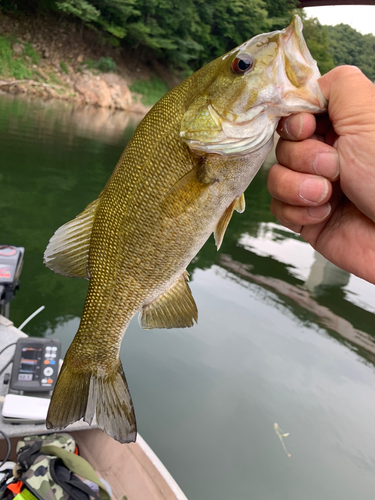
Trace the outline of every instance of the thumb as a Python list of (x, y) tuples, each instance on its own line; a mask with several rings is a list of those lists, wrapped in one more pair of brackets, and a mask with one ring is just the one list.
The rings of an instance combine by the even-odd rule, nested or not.
[(330, 119), (337, 134), (342, 135), (363, 131), (363, 126), (369, 125), (374, 126), (375, 104), (375, 85), (362, 73), (360, 69), (354, 66), (339, 66), (330, 71), (318, 80), (319, 85), (323, 95), (328, 102), (328, 111)]
[(324, 96), (328, 101), (328, 113), (334, 129), (338, 136), (335, 146), (338, 152), (340, 165), (340, 185), (343, 192), (356, 207), (375, 223), (375, 172), (374, 168), (375, 148), (375, 86), (358, 68), (351, 66), (342, 66), (334, 69), (319, 79), (319, 85)]

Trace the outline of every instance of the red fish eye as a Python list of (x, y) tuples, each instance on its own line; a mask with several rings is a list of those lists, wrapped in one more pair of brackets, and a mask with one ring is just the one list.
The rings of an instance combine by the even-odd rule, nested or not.
[(242, 75), (252, 70), (254, 66), (254, 60), (252, 56), (250, 55), (242, 55), (244, 56), (236, 57), (232, 62), (232, 63), (231, 67), (233, 72), (238, 75)]

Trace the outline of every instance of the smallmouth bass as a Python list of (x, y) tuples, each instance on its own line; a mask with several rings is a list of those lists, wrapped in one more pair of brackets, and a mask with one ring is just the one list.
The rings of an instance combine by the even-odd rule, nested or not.
[(47, 428), (62, 428), (81, 418), (90, 423), (96, 415), (97, 426), (122, 443), (136, 441), (136, 424), (133, 406), (119, 357), (120, 343), (130, 320), (138, 311), (141, 327), (152, 328), (191, 327), (197, 320), (197, 308), (188, 285), (187, 266), (213, 232), (218, 250), (234, 210), (243, 212), (245, 208), (244, 192), (259, 169), (272, 146), (274, 132), (280, 118), (300, 111), (323, 112), (326, 105), (316, 81), (320, 74), (303, 38), (301, 20), (296, 15), (290, 26), (283, 30), (259, 35), (202, 68), (164, 96), (143, 119), (124, 151), (115, 169), (99, 197), (74, 219), (58, 229), (49, 242), (44, 257), (45, 265), (64, 276), (87, 278), (90, 282), (79, 329), (66, 355), (51, 402), (47, 418)]

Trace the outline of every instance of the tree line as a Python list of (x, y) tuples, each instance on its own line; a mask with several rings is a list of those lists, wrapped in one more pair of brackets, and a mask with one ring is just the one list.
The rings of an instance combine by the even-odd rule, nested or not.
[[(36, 14), (42, 11), (68, 17), (97, 31), (99, 36), (105, 39), (107, 43), (119, 47), (124, 46), (135, 49), (139, 57), (146, 61), (156, 58), (162, 63), (181, 70), (193, 71), (257, 34), (283, 28), (289, 24), (299, 0), (86, 0), (0, 0), (0, 7), (5, 11), (26, 11)], [(359, 66), (370, 79), (375, 80), (375, 37), (371, 35), (363, 35), (347, 25), (323, 26), (315, 19), (304, 19), (304, 34), (308, 45), (323, 74), (339, 64), (353, 64)]]
[(337, 66), (346, 64), (358, 66), (369, 79), (375, 82), (375, 36), (371, 34), (363, 35), (348, 25), (342, 24), (331, 26), (322, 26), (317, 19), (304, 19), (304, 34), (306, 41), (313, 56), (317, 62), (322, 75)]

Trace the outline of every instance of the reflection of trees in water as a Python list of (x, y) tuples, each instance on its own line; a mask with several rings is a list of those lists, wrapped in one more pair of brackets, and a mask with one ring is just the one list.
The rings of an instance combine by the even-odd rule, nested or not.
[[(329, 307), (320, 303), (314, 295), (314, 290), (325, 284), (339, 288), (348, 284), (350, 274), (337, 268), (320, 256), (315, 260), (309, 277), (304, 284), (292, 284), (272, 276), (265, 276), (259, 275), (251, 264), (244, 264), (233, 260), (230, 255), (222, 254), (220, 258), (220, 265), (225, 269), (244, 280), (257, 283), (266, 289), (275, 292), (278, 297), (282, 296), (282, 307), (287, 308), (297, 317), (307, 323), (315, 323), (325, 328), (330, 335), (346, 345), (348, 341), (361, 356), (375, 365), (375, 341), (372, 330), (368, 333), (357, 328), (348, 320), (336, 313)], [(361, 315), (365, 315), (373, 321), (373, 315), (357, 307), (361, 311)], [(273, 307), (280, 308), (280, 301), (267, 298), (274, 301)], [(345, 307), (350, 304), (345, 300)], [(368, 321), (367, 325), (372, 324)]]
[(91, 139), (95, 139), (108, 144), (117, 144), (121, 142), (124, 146), (130, 138), (143, 115), (135, 113), (129, 113), (122, 111), (85, 105), (78, 106), (72, 103), (60, 101), (48, 101), (22, 96), (7, 95), (1, 95), (0, 104), (0, 121), (6, 120), (7, 126), (16, 132), (21, 118), (23, 123), (30, 123), (34, 139), (45, 137), (47, 129), (51, 133), (57, 131), (64, 134), (67, 146), (77, 137), (85, 137)]
[(311, 268), (310, 273), (305, 283), (305, 287), (315, 295), (318, 295), (325, 287), (334, 286), (343, 287), (349, 283), (350, 273), (339, 268), (330, 262), (317, 252), (314, 252), (314, 262)]

